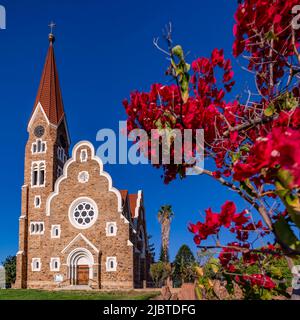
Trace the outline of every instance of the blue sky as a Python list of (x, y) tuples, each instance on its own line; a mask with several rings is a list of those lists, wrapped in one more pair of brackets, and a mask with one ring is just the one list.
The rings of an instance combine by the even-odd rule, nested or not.
[[(126, 116), (121, 102), (133, 89), (148, 90), (152, 83), (169, 81), (164, 75), (167, 64), (165, 57), (152, 46), (153, 37), (161, 36), (161, 31), (165, 24), (172, 20), (174, 28), (174, 42), (182, 45), (186, 51), (190, 51), (189, 59), (209, 55), (215, 47), (224, 48), (226, 56), (231, 56), (233, 17), (237, 1), (233, 0), (163, 1), (139, 1), (53, 0), (49, 1), (17, 0), (0, 0), (0, 5), (6, 6), (7, 18), (7, 30), (0, 30), (0, 64), (1, 76), (0, 80), (1, 130), (1, 166), (0, 261), (6, 256), (17, 252), (18, 236), (18, 218), (20, 214), (21, 187), (23, 182), (23, 169), (24, 149), (27, 137), (26, 128), (35, 98), (48, 46), (47, 36), (49, 32), (48, 25), (51, 20), (57, 22), (55, 50), (65, 108), (67, 114), (70, 133), (73, 145), (80, 140), (90, 140), (96, 148), (100, 145), (96, 140), (96, 132), (102, 128), (118, 129), (118, 120), (125, 120)], [(175, 214), (172, 226), (170, 243), (171, 247), (170, 254), (172, 259), (181, 245), (186, 243), (195, 251), (195, 246), (187, 229), (188, 223), (197, 221), (200, 212), (209, 207), (217, 210), (226, 199), (236, 200), (241, 209), (246, 205), (234, 194), (211, 179), (203, 176), (189, 177), (183, 181), (176, 181), (167, 186), (163, 184), (160, 171), (148, 165), (107, 165), (104, 169), (111, 174), (116, 187), (134, 192), (140, 189), (144, 190), (148, 230), (152, 236), (158, 252), (160, 247), (160, 226), (157, 220), (157, 211), (162, 204), (172, 204)], [(236, 80), (247, 76), (235, 62)], [(236, 87), (234, 94), (239, 93), (244, 87)]]

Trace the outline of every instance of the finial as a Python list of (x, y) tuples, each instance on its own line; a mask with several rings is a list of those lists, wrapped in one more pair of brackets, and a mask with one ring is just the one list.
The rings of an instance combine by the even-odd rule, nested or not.
[(48, 37), (50, 42), (50, 43), (54, 43), (55, 39), (55, 37), (53, 33), (54, 26), (55, 28), (56, 26), (56, 25), (52, 20), (51, 23), (48, 25), (50, 29), (50, 33)]

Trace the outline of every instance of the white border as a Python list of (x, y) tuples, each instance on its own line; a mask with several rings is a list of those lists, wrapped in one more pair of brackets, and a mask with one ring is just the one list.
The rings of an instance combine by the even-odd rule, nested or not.
[(46, 215), (50, 217), (50, 212), (51, 202), (53, 198), (59, 194), (59, 191), (60, 183), (64, 180), (68, 178), (68, 169), (71, 164), (75, 162), (76, 162), (76, 157), (77, 151), (80, 147), (85, 146), (89, 147), (91, 149), (91, 153), (92, 159), (97, 161), (99, 165), (100, 169), (100, 173), (99, 171), (100, 176), (103, 176), (107, 178), (109, 187), (108, 191), (116, 194), (118, 201), (118, 211), (119, 213), (123, 213), (122, 204), (122, 199), (121, 194), (119, 190), (113, 187), (112, 180), (111, 176), (106, 172), (103, 169), (103, 163), (101, 159), (97, 156), (95, 154), (95, 150), (93, 145), (88, 141), (82, 141), (77, 143), (74, 147), (72, 151), (72, 156), (65, 164), (63, 170), (63, 175), (59, 178), (57, 180), (55, 184), (54, 191), (50, 195), (47, 200), (46, 209)]
[[(33, 272), (40, 272), (41, 270), (42, 265), (41, 262), (41, 258), (32, 258), (31, 267)], [(35, 268), (34, 265), (35, 262), (39, 262), (39, 268)]]
[[(61, 263), (60, 262), (60, 258), (58, 257), (51, 257), (50, 262), (50, 271), (54, 272), (58, 272), (60, 271), (60, 267)], [(57, 262), (58, 262), (58, 268), (54, 268), (54, 263)]]
[[(79, 229), (87, 229), (93, 226), (97, 220), (98, 218), (99, 213), (97, 204), (96, 203), (94, 200), (88, 197), (79, 197), (73, 201), (69, 208), (69, 212), (68, 214), (70, 223), (76, 228)], [(89, 224), (84, 226), (79, 224), (75, 221), (73, 216), (74, 210), (81, 202), (84, 202), (91, 203), (94, 209), (94, 213), (95, 215), (93, 219)]]
[[(117, 223), (115, 222), (106, 222), (106, 229), (105, 227), (106, 232), (106, 236), (109, 237), (117, 236), (117, 232), (118, 228), (117, 227)], [(112, 233), (110, 233), (110, 227), (113, 226), (114, 228), (114, 232)]]
[[(109, 272), (116, 272), (117, 270), (117, 258), (115, 257), (107, 257), (106, 260), (106, 271)], [(114, 266), (112, 269), (110, 266), (110, 262), (112, 261), (114, 262)]]
[[(41, 196), (39, 195), (35, 195), (34, 200), (34, 207), (37, 208), (41, 208)], [(36, 200), (39, 199), (39, 205), (37, 206), (36, 204)]]
[(96, 246), (91, 243), (85, 236), (80, 233), (72, 240), (71, 241), (71, 242), (60, 252), (64, 254), (70, 246), (71, 246), (80, 238), (82, 239), (91, 247), (98, 253), (99, 253), (99, 251)]
[(35, 111), (34, 111), (28, 124), (27, 130), (29, 131), (29, 128), (31, 128), (33, 122), (37, 114), (38, 110), (42, 110), (41, 111), (46, 120), (48, 125), (50, 124), (50, 122), (40, 102), (38, 102), (37, 107), (36, 105)]
[(139, 214), (139, 210), (141, 205), (142, 194), (142, 190), (139, 190), (138, 193), (138, 195), (136, 203), (135, 213), (134, 218), (138, 218)]
[[(52, 225), (51, 228), (51, 237), (52, 239), (56, 239), (60, 238), (61, 232), (61, 225)], [(57, 228), (58, 228), (58, 236), (54, 235), (54, 229)]]

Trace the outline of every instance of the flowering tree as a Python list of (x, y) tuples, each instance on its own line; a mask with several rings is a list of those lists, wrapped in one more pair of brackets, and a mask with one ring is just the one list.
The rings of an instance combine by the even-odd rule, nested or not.
[[(293, 264), (292, 258), (300, 254), (300, 241), (295, 232), (300, 226), (300, 118), (299, 95), (300, 53), (298, 49), (300, 42), (300, 30), (295, 30), (293, 8), (297, 4), (297, 0), (275, 1), (257, 0), (246, 0), (239, 3), (235, 16), (233, 54), (236, 59), (242, 58), (248, 63), (242, 67), (253, 75), (256, 90), (248, 91), (245, 101), (238, 99), (228, 102), (225, 98), (235, 84), (233, 68), (229, 59), (225, 59), (223, 49), (214, 49), (210, 57), (201, 57), (188, 64), (182, 46), (173, 45), (170, 27), (165, 35), (167, 50), (162, 49), (155, 39), (154, 44), (169, 57), (170, 65), (166, 73), (175, 80), (173, 85), (153, 84), (149, 92), (132, 92), (129, 100), (124, 100), (124, 106), (128, 115), (128, 129), (143, 128), (151, 138), (151, 129), (204, 130), (204, 147), (205, 157), (213, 160), (214, 164), (210, 170), (204, 169), (201, 174), (208, 175), (236, 193), (248, 204), (248, 209), (238, 213), (234, 202), (228, 201), (222, 206), (220, 213), (214, 213), (211, 209), (207, 209), (205, 219), (189, 226), (189, 230), (194, 234), (195, 243), (202, 248), (207, 248), (206, 239), (214, 240), (214, 245), (208, 246), (220, 250), (219, 259), (224, 272), (233, 281), (244, 287), (249, 285), (272, 290), (276, 287), (276, 282), (264, 272), (264, 263), (269, 255), (273, 257), (285, 255), (291, 268)], [(164, 169), (164, 180), (167, 184), (178, 177), (183, 178), (191, 164), (183, 161), (182, 164), (155, 164)], [(260, 273), (249, 275), (237, 267), (242, 258), (244, 267), (258, 261), (261, 266)], [(266, 235), (274, 235), (274, 244), (257, 245), (257, 238), (261, 242)], [(229, 243), (223, 243), (221, 236), (226, 229), (234, 239)], [(195, 140), (191, 151), (195, 155), (198, 150)], [(254, 218), (253, 211), (260, 213), (261, 221)], [(147, 156), (151, 159), (151, 151), (147, 149)], [(170, 154), (174, 156), (174, 147)]]

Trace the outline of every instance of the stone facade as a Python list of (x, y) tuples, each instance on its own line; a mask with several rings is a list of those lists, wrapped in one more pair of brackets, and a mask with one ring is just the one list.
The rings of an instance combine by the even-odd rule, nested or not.
[[(51, 42), (36, 103), (28, 125), (29, 136), (25, 151), (25, 163), (24, 184), (22, 188), (22, 207), (19, 222), (19, 250), (17, 254), (17, 271), (16, 288), (35, 288), (50, 289), (81, 285), (99, 289), (127, 289), (144, 287), (149, 280), (149, 269), (151, 258), (149, 250), (142, 191), (130, 196), (126, 190), (120, 191), (114, 188), (110, 175), (104, 171), (102, 160), (96, 156), (93, 145), (86, 141), (78, 142), (73, 149), (71, 157), (68, 156), (70, 143), (64, 111), (54, 109), (62, 105), (62, 101), (58, 101), (60, 93), (53, 51), (53, 43)], [(41, 148), (36, 147), (38, 143), (44, 144)]]

